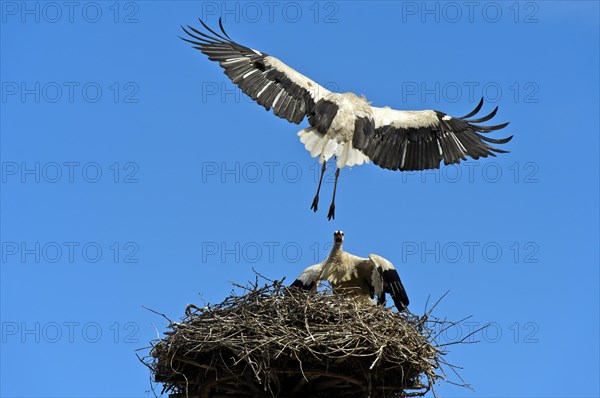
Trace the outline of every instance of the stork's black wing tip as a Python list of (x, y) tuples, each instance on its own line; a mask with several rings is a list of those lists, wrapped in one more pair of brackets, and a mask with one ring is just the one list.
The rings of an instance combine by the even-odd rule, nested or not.
[(222, 19), (222, 17), (219, 17), (219, 22), (218, 20), (219, 27), (221, 31), (227, 38), (228, 39), (232, 42), (234, 41), (230, 38), (230, 37), (226, 32), (223, 26)]
[(297, 279), (289, 286), (292, 287), (299, 287), (299, 288), (303, 287), (303, 283), (299, 280)]
[(467, 119), (475, 115), (480, 111), (482, 107), (484, 102), (484, 98), (482, 97), (479, 102), (477, 106), (469, 113), (468, 114), (461, 117), (458, 119)]
[(469, 124), (470, 127), (476, 131), (486, 133), (493, 131), (500, 130), (506, 127), (510, 122), (506, 122), (498, 125), (490, 126), (483, 126), (479, 125)]
[[(504, 144), (509, 142), (513, 139), (514, 135), (512, 135), (503, 139), (499, 139), (500, 143), (500, 144)], [(509, 151), (506, 151), (506, 153), (509, 153)]]
[(219, 38), (217, 40), (225, 41), (229, 41), (232, 42), (232, 41), (227, 35), (224, 31), (222, 27), (222, 20), (220, 16), (219, 21), (219, 25), (221, 29), (221, 31), (226, 35), (224, 36), (216, 32), (207, 25), (202, 19), (198, 18), (199, 21), (203, 26), (206, 29), (211, 33), (217, 38)]
[(296, 279), (290, 286), (290, 288), (297, 288), (301, 290), (305, 290), (310, 291), (312, 288), (314, 284), (314, 282), (311, 282), (311, 283), (307, 285), (299, 279)]
[(408, 309), (409, 301), (407, 297), (403, 297), (401, 298), (396, 298), (395, 300), (395, 304), (399, 312), (408, 311)]
[(499, 108), (497, 105), (492, 112), (485, 116), (477, 119), (473, 119), (467, 120), (469, 119), (462, 119), (465, 121), (469, 123), (478, 123), (485, 122), (493, 118), (496, 114)]
[(475, 109), (477, 110), (477, 112), (481, 109), (484, 103), (484, 99), (483, 95), (480, 99), (480, 100), (478, 104)]

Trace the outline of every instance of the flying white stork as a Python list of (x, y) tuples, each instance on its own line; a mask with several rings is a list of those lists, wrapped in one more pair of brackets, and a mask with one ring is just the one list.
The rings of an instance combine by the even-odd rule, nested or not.
[(336, 160), (335, 181), (332, 200), (328, 214), (328, 220), (335, 217), (335, 196), (340, 169), (346, 166), (360, 165), (371, 161), (382, 168), (394, 170), (421, 170), (439, 168), (443, 159), (445, 165), (458, 163), (468, 156), (474, 159), (507, 152), (488, 144), (503, 144), (511, 140), (512, 136), (501, 139), (494, 139), (482, 135), (505, 127), (508, 123), (492, 126), (483, 126), (475, 124), (488, 121), (496, 115), (497, 107), (488, 115), (471, 120), (480, 110), (483, 104), (483, 98), (473, 111), (462, 117), (456, 118), (436, 110), (408, 111), (371, 106), (364, 97), (359, 97), (353, 93), (333, 93), (285, 64), (275, 57), (239, 44), (230, 38), (219, 19), (221, 33), (217, 33), (200, 20), (207, 32), (202, 32), (188, 25), (188, 29), (181, 27), (191, 37), (183, 39), (208, 56), (210, 60), (219, 62), (226, 75), (246, 94), (267, 110), (272, 109), (274, 114), (298, 125), (307, 116), (310, 126), (297, 132), (301, 141), (314, 158), (318, 156), (322, 167), (318, 187), (311, 207), (316, 213), (321, 185), (327, 162), (333, 156)]
[(399, 312), (405, 310), (410, 302), (397, 272), (391, 262), (380, 256), (371, 253), (368, 258), (362, 258), (343, 251), (342, 246), (345, 234), (341, 231), (334, 231), (334, 245), (329, 255), (323, 262), (306, 268), (294, 282), (291, 286), (315, 292), (320, 281), (328, 281), (332, 287), (334, 293), (342, 293), (368, 299), (378, 298), (377, 302), (383, 305), (386, 301), (385, 294), (389, 292)]

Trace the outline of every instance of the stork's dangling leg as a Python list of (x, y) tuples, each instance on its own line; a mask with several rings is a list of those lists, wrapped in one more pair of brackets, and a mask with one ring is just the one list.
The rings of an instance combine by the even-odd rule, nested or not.
[(327, 161), (323, 160), (321, 172), (317, 191), (312, 203), (311, 208), (315, 213), (317, 210), (319, 198), (319, 194), (324, 174), (326, 170), (326, 162)]
[(328, 216), (328, 220), (334, 219), (335, 217), (335, 200), (337, 185), (340, 169), (338, 168), (336, 169), (334, 187), (333, 193), (332, 202), (329, 209)]

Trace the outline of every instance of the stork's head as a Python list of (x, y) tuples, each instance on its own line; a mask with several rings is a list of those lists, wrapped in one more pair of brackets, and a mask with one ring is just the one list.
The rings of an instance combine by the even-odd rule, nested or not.
[(334, 232), (334, 243), (338, 245), (340, 245), (342, 244), (344, 239), (344, 232), (339, 230)]

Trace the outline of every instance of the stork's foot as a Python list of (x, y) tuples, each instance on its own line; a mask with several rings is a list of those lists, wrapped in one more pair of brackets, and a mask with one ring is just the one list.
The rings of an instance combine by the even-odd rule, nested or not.
[(315, 195), (315, 196), (312, 203), (311, 208), (314, 212), (317, 212), (318, 204), (319, 200), (319, 196), (317, 195)]
[(327, 220), (335, 219), (335, 205), (333, 202), (330, 206), (327, 218), (329, 219)]

